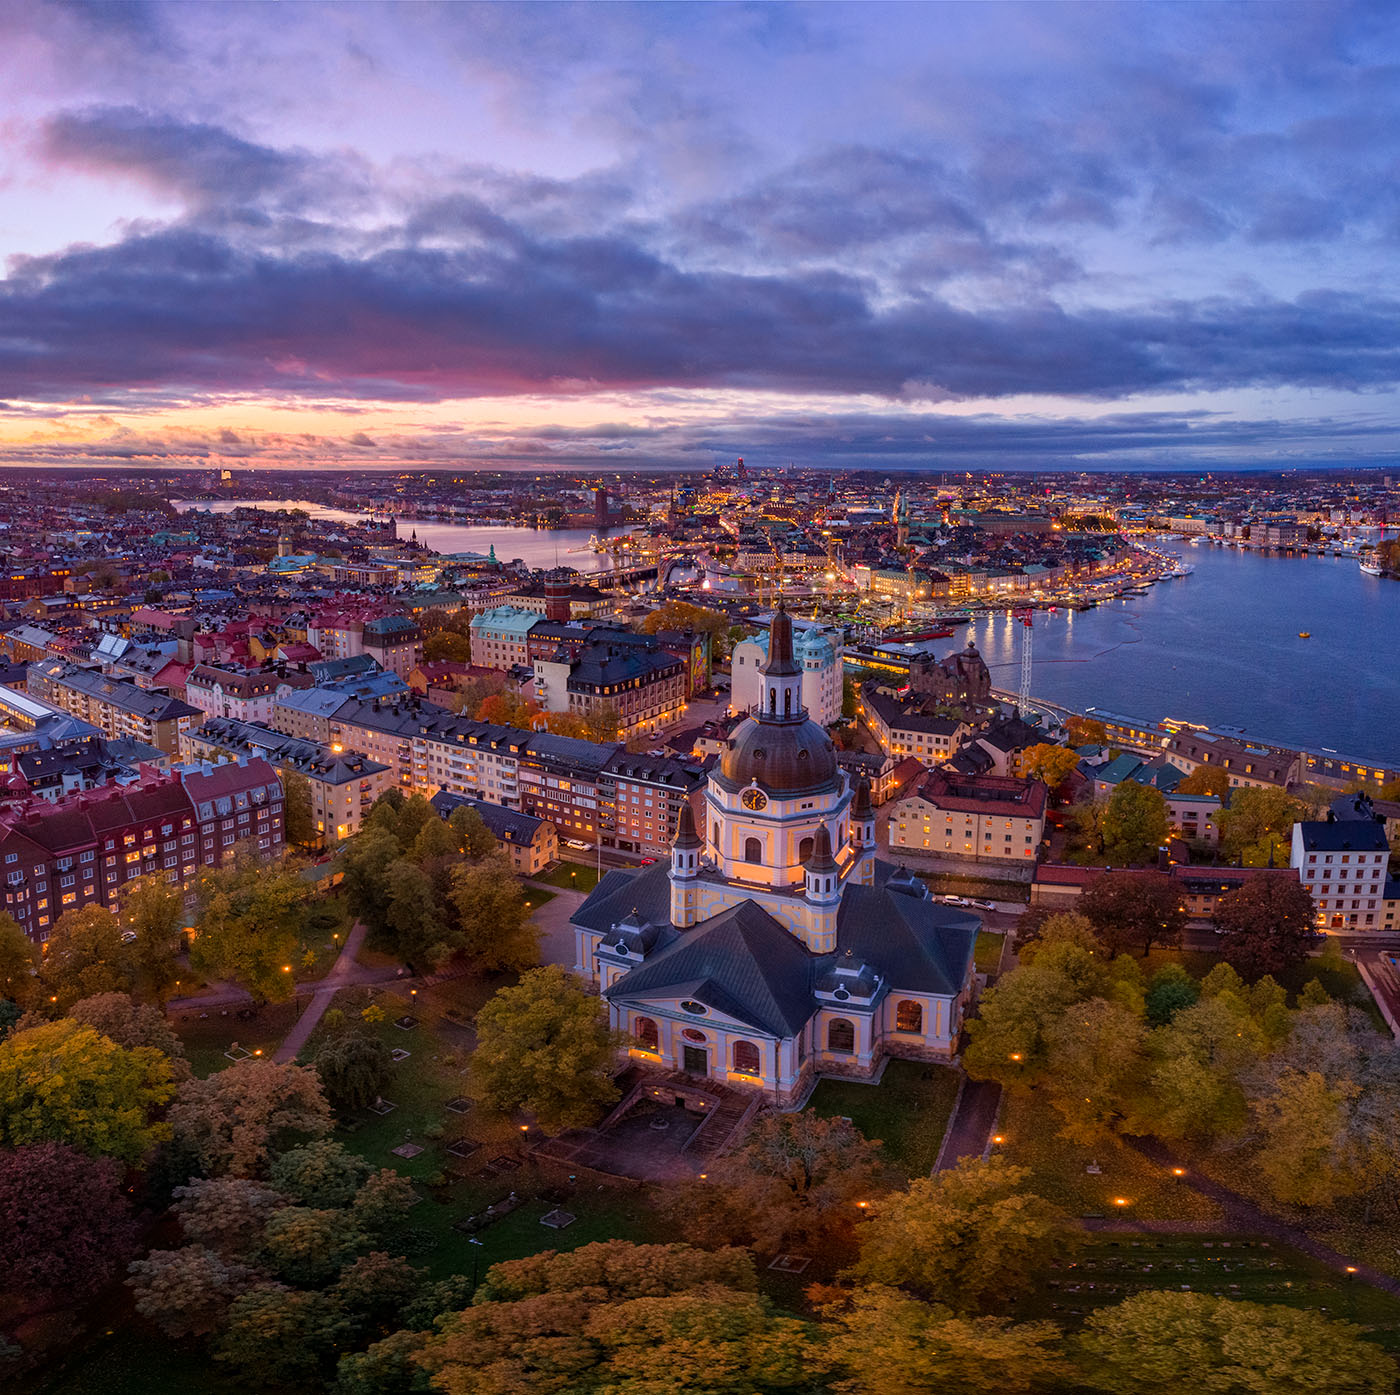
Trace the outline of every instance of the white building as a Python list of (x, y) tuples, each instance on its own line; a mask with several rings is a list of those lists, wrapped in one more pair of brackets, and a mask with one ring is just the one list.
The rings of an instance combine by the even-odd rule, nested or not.
[(795, 660), (790, 620), (781, 608), (774, 617), (757, 710), (736, 728), (707, 782), (699, 830), (690, 806), (683, 807), (669, 864), (609, 872), (573, 917), (577, 972), (597, 987), (609, 1004), (613, 1025), (631, 1039), (631, 1058), (665, 1073), (761, 1090), (780, 1104), (799, 1100), (819, 1072), (870, 1078), (886, 1055), (945, 1060), (953, 1054), (971, 992), (974, 942), (981, 918), (933, 902), (923, 882), (876, 859), (876, 821), (866, 784), (852, 788), (826, 732), (806, 715), (801, 696), (806, 674)]
[[(802, 702), (812, 720), (827, 728), (842, 716), (844, 642), (840, 630), (813, 622), (792, 621), (794, 657), (802, 672)], [(743, 640), (733, 648), (731, 659), (731, 712), (750, 712), (759, 702), (761, 694), (761, 668), (767, 656), (770, 635), (764, 631), (756, 636)]]
[(1314, 897), (1319, 923), (1333, 929), (1379, 929), (1383, 924), (1387, 868), (1390, 852), (1384, 823), (1378, 821), (1348, 820), (1302, 821), (1293, 826), (1290, 865), (1299, 872), (1300, 880)]

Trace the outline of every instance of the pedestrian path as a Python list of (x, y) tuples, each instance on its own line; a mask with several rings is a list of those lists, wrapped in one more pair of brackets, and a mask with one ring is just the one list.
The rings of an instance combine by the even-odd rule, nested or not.
[(993, 1081), (977, 1081), (965, 1078), (950, 1122), (934, 1166), (934, 1172), (951, 1171), (962, 1157), (984, 1157), (988, 1150), (1001, 1099), (1001, 1087)]
[(366, 928), (363, 923), (355, 922), (346, 938), (346, 942), (330, 972), (319, 983), (314, 994), (299, 1018), (273, 1056), (274, 1062), (285, 1063), (295, 1060), (331, 1003), (337, 991), (361, 980), (356, 957), (366, 935)]

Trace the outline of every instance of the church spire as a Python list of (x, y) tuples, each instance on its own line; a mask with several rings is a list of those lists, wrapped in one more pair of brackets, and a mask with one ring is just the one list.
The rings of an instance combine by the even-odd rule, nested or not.
[(780, 600), (770, 626), (767, 657), (760, 671), (762, 679), (762, 697), (757, 717), (760, 722), (802, 722), (806, 720), (806, 711), (802, 698), (802, 670), (794, 658), (791, 618)]

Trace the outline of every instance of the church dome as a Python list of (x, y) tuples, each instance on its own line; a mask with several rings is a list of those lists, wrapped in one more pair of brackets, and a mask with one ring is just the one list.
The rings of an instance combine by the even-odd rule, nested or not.
[(754, 782), (769, 793), (782, 797), (815, 792), (833, 787), (839, 777), (835, 745), (823, 727), (811, 720), (783, 724), (762, 722), (750, 717), (736, 729), (719, 761), (718, 775), (724, 785), (734, 792)]

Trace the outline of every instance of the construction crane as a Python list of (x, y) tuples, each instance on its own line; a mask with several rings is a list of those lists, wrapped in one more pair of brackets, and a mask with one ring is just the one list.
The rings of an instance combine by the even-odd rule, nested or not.
[(1013, 612), (1015, 619), (1020, 621), (1024, 628), (1021, 647), (1021, 670), (1018, 703), (1020, 715), (1024, 719), (1029, 708), (1033, 646), (1033, 610), (1029, 607), (1022, 607)]

